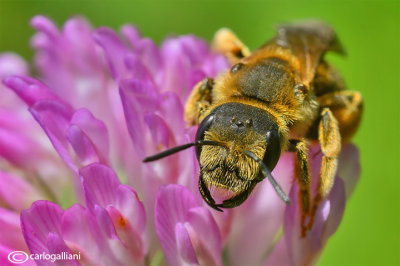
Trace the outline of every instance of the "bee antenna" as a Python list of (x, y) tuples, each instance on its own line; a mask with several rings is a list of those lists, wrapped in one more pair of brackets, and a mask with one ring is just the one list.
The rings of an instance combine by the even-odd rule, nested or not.
[(143, 162), (149, 162), (157, 160), (173, 154), (191, 147), (196, 146), (202, 146), (206, 145), (215, 146), (223, 146), (223, 144), (219, 142), (214, 141), (198, 140), (192, 143), (189, 143), (174, 147), (152, 156), (147, 157), (143, 159)]
[(271, 172), (260, 158), (259, 158), (253, 153), (247, 150), (244, 150), (244, 153), (255, 161), (259, 164), (264, 177), (267, 177), (270, 182), (280, 198), (287, 204), (290, 203), (290, 200), (283, 190), (272, 175)]

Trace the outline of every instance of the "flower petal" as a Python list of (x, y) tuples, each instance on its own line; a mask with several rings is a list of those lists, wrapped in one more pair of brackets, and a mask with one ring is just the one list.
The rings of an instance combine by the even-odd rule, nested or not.
[(30, 23), (31, 23), (31, 26), (38, 30), (46, 34), (49, 38), (54, 39), (58, 38), (60, 34), (57, 28), (51, 20), (44, 16), (40, 15), (33, 17)]
[(141, 39), (141, 35), (139, 31), (135, 26), (128, 24), (124, 25), (123, 25), (120, 30), (122, 34), (127, 40), (130, 44), (133, 49), (135, 49), (136, 46), (138, 41)]
[[(326, 199), (322, 201), (315, 215), (313, 227), (307, 233), (306, 237), (301, 237), (300, 212), (298, 198), (298, 187), (297, 183), (293, 184), (290, 194), (291, 203), (286, 208), (284, 222), (284, 234), (280, 241), (284, 244), (279, 244), (274, 250), (271, 256), (271, 260), (267, 260), (267, 265), (272, 265), (281, 259), (286, 262), (287, 260), (281, 256), (289, 256), (292, 265), (306, 265), (315, 263), (319, 255), (328, 239), (336, 230), (342, 218), (346, 200), (344, 183), (337, 175), (331, 192)], [(309, 153), (312, 159), (310, 163), (311, 169), (311, 177), (319, 176), (319, 170), (321, 163), (322, 155), (319, 151), (319, 147), (317, 145), (310, 148)], [(318, 178), (313, 178), (312, 187), (316, 188)], [(282, 251), (282, 246), (285, 246), (286, 254)]]
[(154, 89), (150, 84), (146, 84), (138, 80), (133, 79), (129, 80), (125, 80), (120, 83), (120, 90), (121, 100), (123, 105), (126, 123), (128, 128), (128, 130), (135, 148), (139, 155), (143, 157), (145, 156), (145, 149), (144, 140), (146, 140), (146, 131), (143, 119), (143, 114), (154, 111), (158, 107), (157, 95)]
[(171, 265), (180, 265), (179, 252), (175, 237), (175, 227), (178, 222), (185, 222), (186, 213), (190, 208), (199, 206), (189, 190), (184, 187), (176, 185), (169, 185), (160, 189), (157, 197), (155, 211), (156, 231), (168, 263)]
[(206, 208), (200, 207), (196, 207), (190, 209), (187, 215), (188, 230), (191, 240), (193, 246), (200, 264), (201, 265), (222, 265), (221, 256), (222, 249), (220, 233), (218, 228), (210, 212)]
[(75, 125), (71, 125), (66, 132), (66, 137), (69, 142), (74, 150), (78, 160), (83, 164), (81, 165), (87, 165), (95, 162), (99, 162), (102, 160), (98, 156), (97, 152), (95, 147), (89, 138), (79, 127)]
[(94, 263), (94, 262), (100, 254), (99, 250), (99, 246), (102, 246), (101, 238), (96, 238), (99, 234), (95, 232), (96, 228), (93, 224), (89, 222), (90, 216), (85, 209), (81, 205), (75, 204), (69, 208), (65, 211), (62, 217), (61, 224), (62, 232), (64, 240), (68, 243), (68, 245), (74, 253), (81, 253), (81, 262), (85, 264), (88, 263)]
[(65, 107), (72, 111), (71, 107), (65, 103), (57, 96), (45, 85), (39, 81), (35, 79), (29, 77), (21, 76), (13, 76), (6, 78), (3, 82), (6, 86), (13, 90), (28, 106), (32, 106), (36, 102), (42, 100), (56, 100), (63, 103)]
[(83, 186), (86, 203), (88, 208), (93, 211), (96, 205), (100, 206), (104, 208), (109, 204), (113, 204), (116, 200), (116, 192), (120, 183), (117, 176), (112, 169), (104, 165), (96, 163), (92, 164), (80, 169), (79, 173), (82, 179), (82, 186)]
[(116, 196), (115, 207), (127, 218), (134, 228), (140, 232), (142, 232), (145, 230), (146, 222), (146, 218), (145, 211), (144, 207), (142, 203), (139, 199), (135, 191), (131, 187), (124, 185), (120, 185), (116, 192)]
[(79, 126), (85, 133), (93, 143), (101, 156), (102, 158), (107, 158), (109, 153), (109, 136), (108, 131), (105, 125), (102, 121), (95, 118), (89, 110), (84, 108), (77, 110), (74, 114), (71, 119), (71, 124)]
[(164, 74), (161, 86), (159, 92), (173, 91), (182, 96), (186, 98), (189, 93), (186, 81), (186, 73), (188, 66), (190, 62), (183, 54), (181, 45), (178, 39), (170, 39), (163, 42), (161, 49), (161, 51), (164, 63)]
[(121, 262), (116, 258), (109, 245), (109, 240), (104, 234), (97, 222), (96, 217), (90, 214), (86, 209), (79, 205), (74, 205), (67, 209), (62, 218), (62, 230), (64, 239), (74, 254), (80, 253), (81, 257), (79, 262), (83, 265), (96, 265), (100, 263), (103, 265), (117, 265)]
[(33, 105), (29, 110), (37, 121), (41, 126), (46, 133), (52, 143), (54, 147), (61, 157), (70, 168), (76, 172), (77, 168), (75, 162), (69, 153), (68, 148), (68, 144), (66, 139), (65, 134), (69, 126), (69, 122), (72, 116), (71, 110), (66, 106), (57, 101), (52, 101), (42, 100)]
[[(98, 78), (102, 76), (103, 66), (102, 58), (99, 52), (100, 48), (95, 42), (92, 35), (92, 29), (90, 23), (85, 19), (81, 17), (73, 17), (64, 24), (62, 32), (62, 40), (68, 48), (68, 52), (69, 58), (64, 58), (73, 63), (74, 67), (73, 71), (85, 76), (95, 74)], [(68, 69), (64, 72), (68, 73)]]
[(339, 160), (338, 171), (337, 175), (345, 182), (346, 198), (350, 197), (359, 179), (361, 170), (359, 152), (356, 146), (352, 144), (347, 144), (342, 147), (341, 155), (340, 153)]
[(179, 249), (179, 254), (182, 260), (180, 264), (190, 264), (188, 265), (194, 264), (198, 265), (198, 261), (193, 247), (191, 241), (189, 234), (185, 226), (185, 224), (178, 222), (175, 226), (175, 236), (177, 248), (178, 251)]
[(200, 264), (207, 263), (204, 265), (221, 265), (221, 243), (220, 236), (217, 225), (208, 210), (201, 207), (190, 191), (185, 187), (178, 185), (169, 185), (164, 187), (160, 188), (157, 198), (155, 211), (156, 227), (157, 234), (166, 257), (167, 262), (171, 265), (181, 265), (187, 263), (194, 263), (193, 249)]
[[(48, 235), (47, 240), (47, 245), (49, 249), (49, 253), (47, 253), (51, 255), (58, 254), (66, 254), (67, 256), (72, 255), (71, 251), (64, 241), (60, 236), (60, 235), (50, 232)], [(80, 265), (80, 263), (75, 259), (71, 260), (63, 260), (63, 265)], [(43, 263), (43, 265), (47, 265), (49, 264), (49, 260), (42, 260), (44, 261), (39, 260), (38, 262), (39, 266), (41, 261)], [(50, 262), (52, 262), (51, 259)]]
[[(35, 133), (28, 129), (33, 129), (31, 122), (27, 123), (21, 119), (14, 113), (10, 113), (7, 115), (7, 111), (3, 113), (0, 109), (0, 156), (20, 168), (28, 170), (32, 170), (45, 154), (45, 153), (41, 145), (32, 138), (33, 133)], [(16, 123), (21, 123), (14, 128), (10, 125), (5, 125), (6, 121), (4, 116), (8, 116), (7, 120), (13, 119)]]
[(158, 150), (162, 150), (165, 147), (171, 147), (170, 143), (173, 141), (171, 133), (169, 128), (165, 121), (158, 115), (153, 113), (149, 113), (144, 116), (144, 120), (151, 134), (152, 138), (153, 149), (149, 149), (150, 153), (156, 151), (155, 146)]
[(207, 74), (205, 75), (209, 77), (214, 77), (221, 73), (222, 71), (226, 71), (230, 69), (230, 65), (228, 62), (227, 58), (220, 54), (210, 54), (204, 61), (202, 67), (203, 71)]
[(138, 55), (131, 53), (125, 55), (125, 59), (124, 61), (126, 66), (129, 71), (130, 75), (129, 78), (134, 78), (140, 80), (145, 83), (153, 84), (153, 78), (150, 73), (146, 67), (142, 62), (142, 61)]
[(163, 65), (161, 53), (158, 48), (152, 40), (147, 38), (143, 38), (136, 42), (135, 52), (139, 55), (141, 60), (147, 69), (151, 74), (156, 81), (161, 81), (162, 75), (162, 65)]
[(31, 253), (39, 254), (43, 252), (48, 253), (47, 240), (48, 234), (52, 232), (61, 235), (61, 218), (63, 214), (61, 207), (54, 203), (47, 201), (37, 201), (33, 203), (30, 209), (22, 211), (21, 214), (21, 226), (24, 237), (29, 249)]
[(43, 198), (43, 196), (30, 184), (23, 179), (14, 175), (0, 171), (0, 202), (6, 203), (8, 205), (13, 209), (19, 211), (28, 208), (32, 202)]
[[(279, 197), (268, 180), (265, 180), (258, 184), (250, 196), (244, 203), (233, 210), (231, 230), (227, 245), (228, 249), (229, 260), (232, 265), (242, 265), (246, 264), (255, 265), (260, 265), (265, 259), (265, 254), (275, 246), (275, 239), (283, 222), (285, 204)], [(294, 175), (294, 153), (284, 153), (281, 157), (277, 165), (272, 173), (285, 192), (289, 191)]]
[(23, 237), (21, 228), (20, 223), (19, 215), (16, 213), (6, 209), (0, 208), (0, 241), (1, 245), (10, 249), (10, 252), (17, 250), (24, 251), (28, 251), (28, 247), (27, 247)]
[(186, 125), (183, 116), (184, 109), (180, 97), (176, 93), (172, 92), (167, 92), (160, 95), (160, 103), (159, 110), (161, 114), (164, 119), (170, 125), (170, 128), (174, 136), (178, 137), (184, 134)]
[(0, 80), (1, 80), (6, 77), (13, 75), (24, 75), (28, 74), (28, 66), (24, 59), (19, 56), (19, 55), (12, 53), (1, 53), (0, 56)]
[(127, 77), (128, 73), (127, 69), (124, 62), (125, 55), (128, 51), (124, 45), (115, 33), (110, 29), (105, 27), (101, 27), (94, 31), (94, 38), (100, 46), (104, 49), (108, 64), (111, 74), (115, 80), (119, 80)]
[(198, 38), (193, 35), (187, 35), (179, 38), (179, 40), (182, 50), (184, 54), (190, 61), (191, 65), (199, 65), (209, 53), (210, 52), (207, 43), (203, 40)]

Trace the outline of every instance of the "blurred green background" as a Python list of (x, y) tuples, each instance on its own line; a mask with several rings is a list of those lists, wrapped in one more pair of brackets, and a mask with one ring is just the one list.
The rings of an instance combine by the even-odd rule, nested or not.
[(400, 188), (399, 153), (399, 136), (400, 76), (400, 1), (394, 1), (240, 1), (112, 1), (62, 1), (58, 0), (46, 1), (0, 0), (0, 51), (14, 51), (31, 60), (33, 53), (29, 46), (29, 38), (34, 33), (27, 23), (34, 14), (47, 14), (60, 25), (69, 17), (76, 14), (81, 14), (88, 18), (95, 27), (105, 25), (116, 29), (124, 23), (132, 22), (138, 26), (144, 35), (152, 38), (159, 42), (170, 33), (183, 34), (192, 33), (211, 41), (214, 32), (221, 27), (231, 27), (252, 50), (274, 35), (273, 25), (281, 22), (304, 18), (319, 18), (331, 24), (336, 30), (349, 55), (346, 59), (335, 55), (329, 55), (329, 59), (341, 70), (350, 89), (362, 91), (365, 103), (365, 111), (361, 127), (354, 140), (361, 152), (362, 174), (358, 187), (347, 205), (343, 221), (338, 231), (331, 239), (318, 264), (319, 265), (400, 265), (400, 208), (398, 192)]

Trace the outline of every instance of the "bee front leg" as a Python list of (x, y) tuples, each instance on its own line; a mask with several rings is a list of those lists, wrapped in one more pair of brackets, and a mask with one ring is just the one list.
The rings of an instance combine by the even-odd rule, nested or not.
[(209, 78), (205, 78), (205, 79), (197, 83), (193, 89), (191, 93), (185, 106), (185, 112), (184, 116), (186, 121), (189, 125), (198, 125), (201, 115), (208, 107), (211, 103), (212, 95), (212, 91), (214, 83), (213, 79)]
[(213, 50), (214, 50), (223, 54), (227, 57), (231, 65), (237, 64), (239, 60), (246, 56), (250, 55), (250, 51), (248, 47), (242, 43), (236, 35), (230, 30), (226, 28), (222, 28), (215, 34), (212, 46)]
[(321, 146), (321, 150), (323, 154), (321, 165), (320, 174), (318, 180), (316, 195), (313, 200), (313, 204), (310, 215), (310, 220), (307, 228), (311, 229), (317, 209), (323, 199), (325, 199), (329, 194), (333, 186), (337, 168), (338, 158), (341, 148), (341, 137), (338, 122), (329, 108), (326, 107), (322, 109), (321, 115), (321, 119), (319, 123), (318, 134), (319, 141)]
[(306, 218), (310, 211), (310, 184), (311, 186), (310, 177), (310, 171), (307, 152), (308, 149), (304, 140), (289, 140), (289, 151), (296, 152), (296, 163), (295, 167), (296, 171), (295, 174), (300, 188), (299, 193), (299, 197), (301, 216), (301, 236), (305, 237), (307, 229)]

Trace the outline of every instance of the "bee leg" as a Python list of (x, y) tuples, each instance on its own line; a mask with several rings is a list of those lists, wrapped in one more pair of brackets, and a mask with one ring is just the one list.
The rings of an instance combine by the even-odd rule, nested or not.
[(184, 115), (186, 122), (190, 125), (198, 125), (200, 116), (208, 107), (211, 103), (211, 96), (213, 85), (214, 84), (213, 79), (209, 78), (205, 78), (205, 79), (197, 83), (193, 89), (191, 93), (185, 106), (185, 111)]
[(248, 47), (242, 43), (234, 33), (230, 30), (226, 28), (222, 28), (215, 34), (212, 46), (213, 50), (214, 50), (223, 54), (226, 56), (231, 64), (232, 65), (236, 64), (242, 58), (250, 55), (250, 51)]
[(326, 107), (322, 109), (321, 115), (321, 119), (319, 123), (318, 134), (319, 141), (321, 146), (321, 150), (323, 154), (321, 165), (320, 174), (318, 180), (317, 189), (316, 194), (313, 199), (313, 204), (310, 215), (310, 220), (308, 225), (308, 229), (311, 229), (317, 209), (323, 199), (325, 199), (329, 194), (333, 186), (337, 168), (338, 158), (341, 148), (341, 137), (338, 122), (329, 108)]
[(362, 97), (360, 93), (356, 91), (350, 91), (347, 90), (343, 91), (339, 91), (325, 94), (317, 98), (321, 107), (328, 107), (331, 111), (333, 115), (337, 120), (339, 125), (340, 133), (343, 142), (347, 141), (353, 136), (357, 129), (361, 119), (362, 112), (363, 106), (363, 102)]
[(310, 209), (310, 189), (311, 191), (310, 184), (311, 186), (310, 177), (310, 170), (308, 161), (307, 148), (306, 143), (302, 140), (289, 140), (289, 151), (293, 151), (296, 152), (296, 159), (295, 172), (299, 186), (300, 190), (299, 191), (299, 197), (301, 216), (301, 236), (305, 237), (307, 229), (306, 218), (309, 213)]

